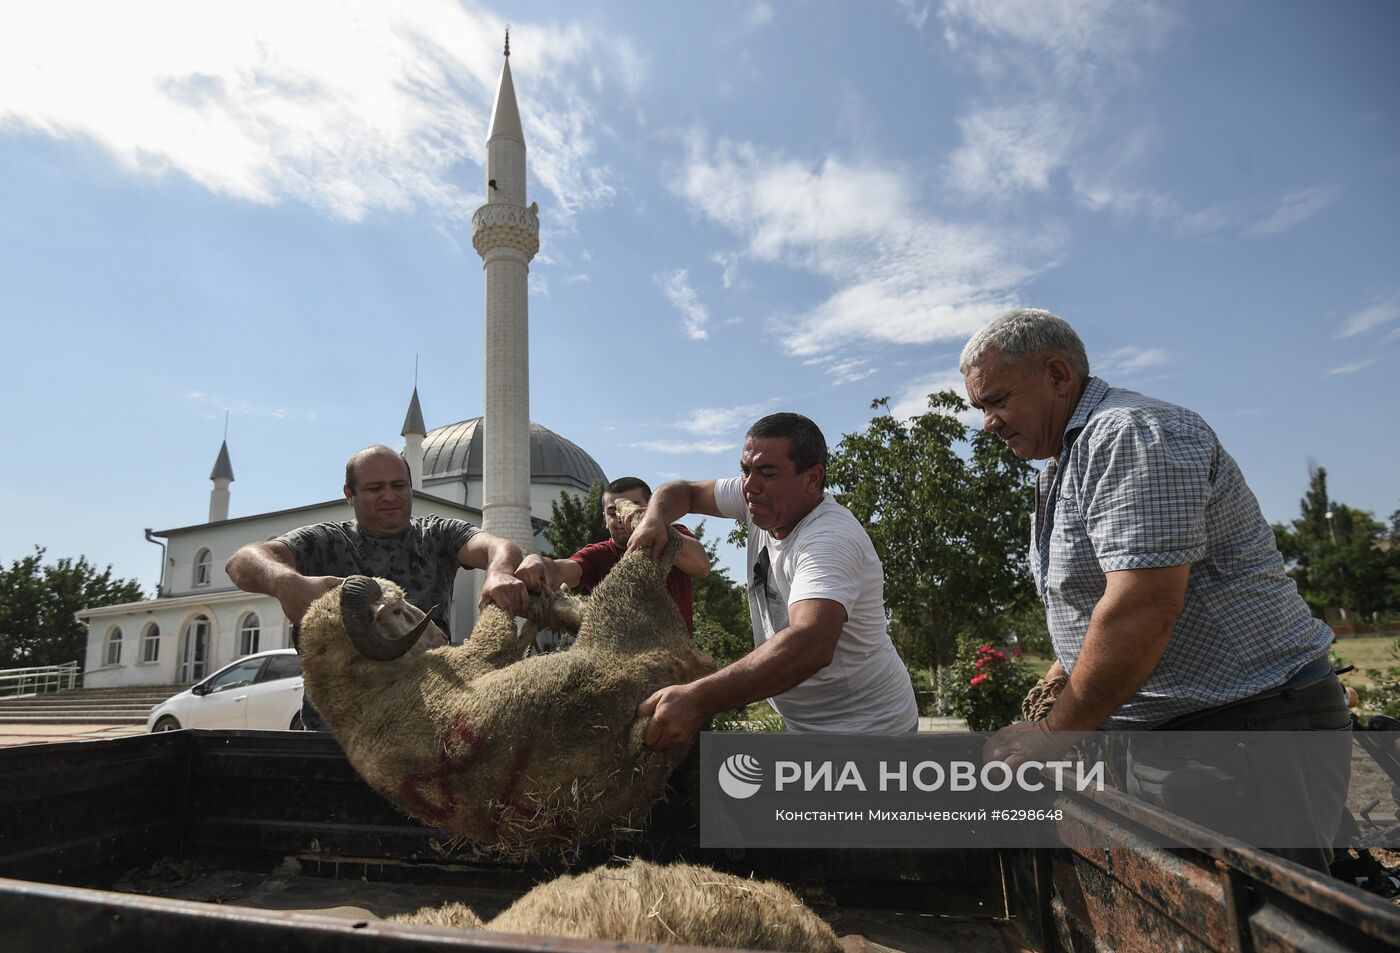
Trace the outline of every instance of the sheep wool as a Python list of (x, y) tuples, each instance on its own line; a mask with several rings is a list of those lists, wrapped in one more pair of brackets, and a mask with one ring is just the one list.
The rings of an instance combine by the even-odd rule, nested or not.
[(454, 647), (393, 582), (354, 576), (313, 604), (302, 623), (301, 648), (305, 689), (358, 772), (371, 786), (409, 814), (484, 848), (514, 856), (567, 853), (587, 844), (615, 840), (639, 829), (687, 749), (656, 752), (642, 745), (647, 721), (636, 718), (636, 707), (660, 687), (690, 681), (716, 670), (712, 659), (695, 647), (663, 583), (681, 543), (674, 529), (660, 561), (641, 551), (627, 555), (583, 602), (558, 592), (534, 595), (527, 619), (537, 625), (578, 632), (572, 650), (522, 658), (535, 626), (518, 630), (514, 620), (493, 604), (482, 611), (468, 641)]
[[(671, 944), (810, 953), (838, 953), (842, 949), (834, 930), (782, 884), (738, 877), (702, 866), (686, 864), (658, 865), (637, 859), (621, 867), (599, 867), (575, 876), (563, 876), (536, 887), (481, 928), (488, 931), (654, 944)], [(449, 904), (441, 908), (426, 908), (396, 919), (404, 922), (472, 928), (481, 922), (462, 904)]]

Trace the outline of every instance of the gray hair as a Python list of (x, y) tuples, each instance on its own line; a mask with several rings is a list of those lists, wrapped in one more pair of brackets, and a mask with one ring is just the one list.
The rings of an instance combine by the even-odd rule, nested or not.
[(987, 351), (995, 350), (1016, 362), (1038, 352), (1047, 351), (1065, 358), (1072, 370), (1082, 378), (1089, 378), (1089, 365), (1084, 345), (1076, 332), (1065, 320), (1043, 309), (1022, 308), (1010, 311), (987, 324), (968, 341), (961, 353), (959, 367), (960, 373), (966, 375), (971, 368), (982, 363)]

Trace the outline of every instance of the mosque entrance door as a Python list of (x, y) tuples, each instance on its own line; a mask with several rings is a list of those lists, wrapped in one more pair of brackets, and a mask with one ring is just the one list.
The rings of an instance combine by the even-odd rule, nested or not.
[(192, 619), (186, 627), (182, 644), (179, 682), (184, 683), (194, 683), (204, 678), (208, 669), (208, 646), (210, 630), (210, 622), (206, 616), (201, 615)]

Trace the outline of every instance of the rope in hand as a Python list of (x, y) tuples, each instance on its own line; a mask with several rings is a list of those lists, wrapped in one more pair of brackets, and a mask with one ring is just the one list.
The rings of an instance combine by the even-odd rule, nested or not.
[(1031, 688), (1021, 703), (1021, 716), (1023, 720), (1040, 720), (1047, 717), (1059, 693), (1068, 682), (1068, 675), (1062, 674), (1052, 679), (1042, 679)]
[[(1033, 686), (1022, 701), (1021, 714), (1023, 720), (1032, 721), (1046, 719), (1058, 695), (1068, 682), (1068, 675), (1062, 674), (1052, 679), (1042, 679)], [(1082, 757), (1098, 757), (1106, 763), (1108, 784), (1126, 791), (1124, 767), (1115, 755), (1108, 736), (1098, 735), (1083, 740), (1075, 747)]]

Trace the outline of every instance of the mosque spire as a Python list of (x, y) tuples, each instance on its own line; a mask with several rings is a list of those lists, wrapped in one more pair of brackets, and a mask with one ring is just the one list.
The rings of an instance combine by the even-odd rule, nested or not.
[(209, 478), (214, 484), (211, 494), (209, 512), (209, 522), (228, 520), (230, 495), (229, 486), (234, 480), (226, 437), (222, 444)]
[(484, 323), (483, 481), (482, 492), (483, 529), (519, 544), (526, 553), (535, 551), (530, 498), (528, 304), (529, 263), (539, 248), (539, 221), (535, 205), (526, 206), (526, 149), (507, 52), (503, 64), (486, 145), (486, 203), (473, 215), (473, 246), (483, 259)]
[[(490, 143), (502, 137), (515, 140), (523, 151), (525, 144), (518, 106), (509, 63), (509, 46), (507, 37), (506, 51), (496, 97), (488, 130), (488, 153)], [(523, 181), (519, 197), (523, 198)]]
[(409, 469), (413, 489), (422, 490), (424, 458), (424, 442), (426, 430), (421, 410), (416, 383), (401, 432), (405, 440), (404, 457)]

